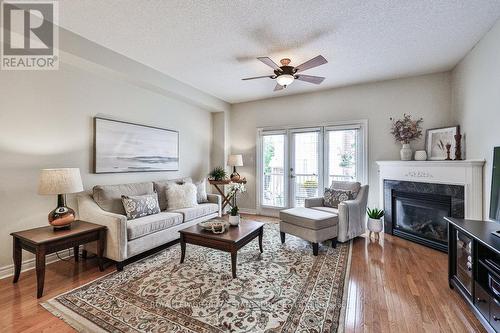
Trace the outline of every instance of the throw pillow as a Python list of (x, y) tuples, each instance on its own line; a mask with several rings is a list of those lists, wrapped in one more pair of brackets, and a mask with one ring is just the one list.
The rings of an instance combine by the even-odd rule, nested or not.
[(168, 206), (168, 210), (172, 210), (184, 208), (188, 208), (193, 207), (198, 205), (197, 198), (197, 190), (196, 186), (192, 183), (187, 183), (182, 184), (178, 184), (172, 183), (167, 185), (166, 190), (166, 194)]
[(338, 208), (338, 205), (342, 202), (347, 200), (351, 200), (354, 198), (353, 193), (352, 191), (347, 190), (333, 189), (329, 188), (325, 188), (324, 195), (324, 206), (327, 207)]
[(130, 220), (150, 215), (156, 214), (160, 212), (157, 193), (138, 196), (130, 196), (122, 195), (122, 203), (128, 219)]
[(203, 203), (207, 203), (208, 201), (208, 199), (206, 189), (206, 181), (204, 178), (202, 181), (195, 183), (195, 185), (197, 189), (197, 202), (198, 204)]

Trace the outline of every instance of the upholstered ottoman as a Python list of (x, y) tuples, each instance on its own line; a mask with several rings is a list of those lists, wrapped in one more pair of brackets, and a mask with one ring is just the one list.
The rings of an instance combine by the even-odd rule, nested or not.
[(326, 212), (308, 208), (298, 207), (280, 211), (280, 230), (281, 242), (284, 243), (286, 233), (299, 237), (312, 243), (313, 249), (313, 253), (316, 257), (318, 254), (318, 243), (328, 240), (332, 240), (332, 246), (336, 247), (337, 236), (338, 232), (338, 215), (334, 213)]

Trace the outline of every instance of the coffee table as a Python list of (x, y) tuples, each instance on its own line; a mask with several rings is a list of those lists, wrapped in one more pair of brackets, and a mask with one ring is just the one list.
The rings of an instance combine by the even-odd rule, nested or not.
[(263, 232), (263, 227), (264, 223), (246, 220), (240, 222), (239, 226), (234, 227), (232, 226), (225, 232), (221, 234), (216, 234), (205, 230), (199, 226), (195, 225), (179, 231), (180, 233), (181, 256), (180, 263), (184, 262), (187, 243), (197, 245), (231, 253), (232, 277), (236, 278), (237, 255), (237, 251), (254, 239), (258, 236), (260, 252), (263, 252), (262, 244)]

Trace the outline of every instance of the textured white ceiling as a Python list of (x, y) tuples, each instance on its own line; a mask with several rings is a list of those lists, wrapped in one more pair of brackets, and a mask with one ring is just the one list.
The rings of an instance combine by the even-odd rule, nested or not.
[[(358, 83), (447, 70), (451, 69), (488, 30), (500, 15), (500, 0), (320, 0), (286, 1), (256, 0), (251, 1), (193, 0), (144, 1), (134, 0), (80, 0), (76, 1), (60, 1), (60, 24), (65, 28), (224, 100), (233, 103)], [(269, 79), (241, 81), (244, 77), (272, 74), (272, 70), (257, 60), (256, 56), (269, 56), (277, 62), (284, 57), (292, 58), (292, 65), (297, 65), (321, 53), (330, 63), (303, 73), (327, 77), (320, 86), (298, 81), (283, 91), (273, 92), (274, 82)]]

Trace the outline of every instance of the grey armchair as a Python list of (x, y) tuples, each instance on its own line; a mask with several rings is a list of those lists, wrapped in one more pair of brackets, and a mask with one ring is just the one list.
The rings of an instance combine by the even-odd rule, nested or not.
[(342, 202), (339, 204), (338, 208), (325, 207), (323, 197), (305, 199), (305, 207), (330, 213), (337, 214), (339, 219), (338, 226), (338, 241), (344, 242), (359, 236), (365, 232), (366, 211), (369, 188), (368, 184), (361, 186), (361, 184), (357, 182), (337, 182), (333, 181), (331, 188), (350, 190), (357, 192), (355, 199)]

